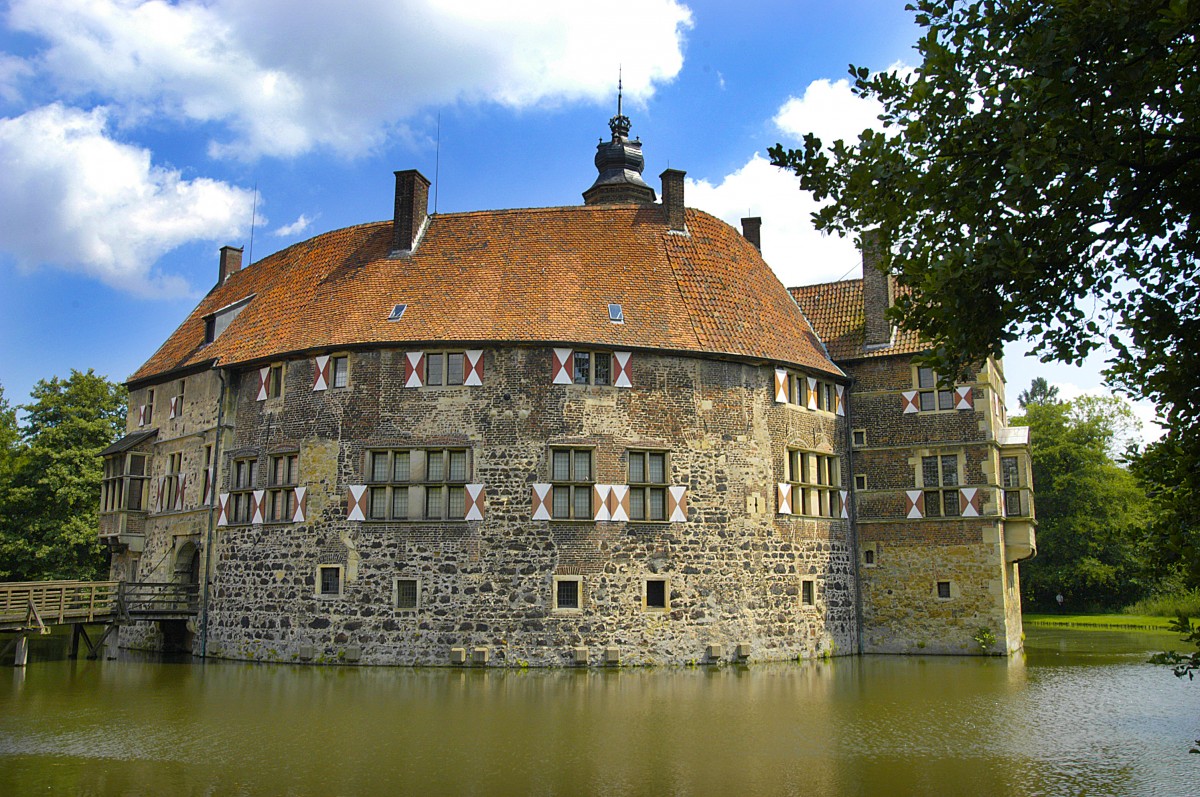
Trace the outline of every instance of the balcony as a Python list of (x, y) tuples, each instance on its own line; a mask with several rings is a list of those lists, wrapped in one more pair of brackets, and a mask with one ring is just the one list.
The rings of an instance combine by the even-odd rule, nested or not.
[(114, 547), (128, 548), (131, 552), (140, 552), (144, 549), (145, 536), (144, 532), (146, 513), (141, 511), (115, 511), (101, 514), (99, 520), (99, 537), (100, 541)]

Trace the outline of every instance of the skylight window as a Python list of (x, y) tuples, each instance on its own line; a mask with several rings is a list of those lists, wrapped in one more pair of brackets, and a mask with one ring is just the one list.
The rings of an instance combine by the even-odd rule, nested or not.
[(608, 306), (609, 319), (611, 323), (619, 324), (624, 323), (623, 309), (621, 304), (615, 303), (610, 303)]
[(399, 321), (404, 314), (407, 308), (407, 304), (395, 304), (387, 320), (392, 322)]

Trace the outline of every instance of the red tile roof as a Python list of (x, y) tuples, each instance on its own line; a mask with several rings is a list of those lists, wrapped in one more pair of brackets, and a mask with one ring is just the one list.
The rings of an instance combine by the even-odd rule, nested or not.
[[(137, 382), (179, 369), (215, 362), (226, 366), (262, 361), (295, 353), (369, 345), (508, 342), (579, 344), (729, 355), (768, 360), (838, 374), (796, 304), (755, 249), (730, 226), (701, 211), (687, 210), (688, 236), (666, 230), (660, 205), (600, 205), (433, 215), (413, 255), (389, 259), (391, 222), (377, 222), (325, 233), (274, 254), (238, 272), (211, 291), (157, 352), (129, 379)], [(206, 315), (251, 295), (255, 296), (214, 343), (204, 345)], [(625, 324), (612, 324), (608, 318), (608, 303), (623, 304)], [(409, 305), (400, 322), (386, 321), (393, 305)]]
[(836, 282), (794, 287), (788, 289), (811, 323), (833, 360), (838, 361), (916, 353), (928, 348), (913, 331), (896, 330), (891, 346), (873, 347), (869, 350), (864, 350), (865, 320), (862, 279), (855, 279)]

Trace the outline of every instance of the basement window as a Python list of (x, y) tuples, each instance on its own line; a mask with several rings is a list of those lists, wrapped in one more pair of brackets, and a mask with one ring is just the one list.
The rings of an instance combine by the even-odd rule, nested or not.
[(937, 595), (938, 599), (947, 600), (952, 597), (951, 586), (951, 581), (938, 581), (936, 587)]
[(323, 565), (318, 567), (317, 592), (318, 597), (340, 597), (342, 593), (342, 581), (343, 567), (339, 565)]
[(554, 604), (553, 608), (557, 611), (579, 611), (582, 606), (582, 576), (554, 576)]
[(401, 610), (417, 610), (419, 607), (419, 581), (416, 579), (402, 578), (397, 578), (395, 582), (395, 608)]
[(667, 592), (667, 580), (664, 578), (650, 578), (645, 581), (645, 608), (649, 610), (666, 610), (668, 607)]

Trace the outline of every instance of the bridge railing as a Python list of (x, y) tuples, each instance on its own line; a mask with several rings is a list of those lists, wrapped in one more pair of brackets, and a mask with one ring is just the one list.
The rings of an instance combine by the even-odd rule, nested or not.
[(120, 581), (89, 582), (69, 580), (65, 581), (0, 583), (0, 624), (9, 625), (18, 624), (41, 628), (47, 625), (68, 622), (91, 621), (111, 617), (115, 611), (120, 597)]
[(199, 585), (168, 582), (123, 582), (121, 586), (121, 612), (128, 616), (187, 615), (196, 614), (199, 602)]

